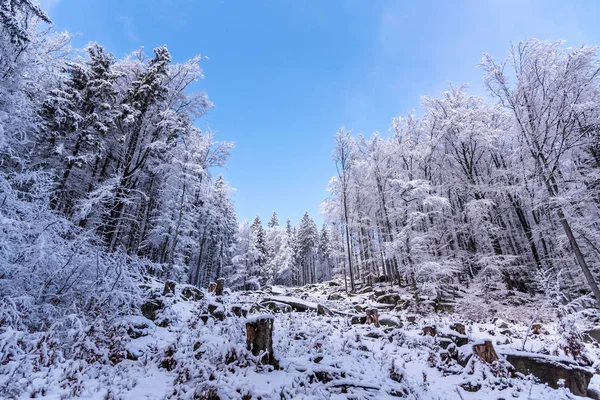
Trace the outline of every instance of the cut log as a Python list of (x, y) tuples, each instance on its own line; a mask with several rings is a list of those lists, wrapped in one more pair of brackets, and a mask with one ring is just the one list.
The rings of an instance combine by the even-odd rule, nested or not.
[(215, 282), (210, 282), (208, 288), (209, 293), (213, 293), (216, 289), (217, 285)]
[(370, 308), (366, 310), (366, 323), (369, 324), (374, 323), (375, 327), (379, 327), (379, 321), (378, 310), (375, 308)]
[(254, 356), (261, 356), (260, 361), (264, 364), (272, 365), (276, 368), (278, 368), (278, 363), (273, 354), (273, 342), (272, 338), (274, 319), (272, 316), (260, 316), (249, 320), (246, 324), (247, 342), (247, 348), (251, 351)]
[(423, 335), (426, 336), (437, 336), (437, 330), (435, 326), (425, 326), (427, 327), (423, 327)]
[(473, 353), (477, 355), (481, 360), (487, 363), (491, 363), (499, 359), (491, 341), (486, 339), (483, 343), (477, 343), (473, 345)]
[(224, 278), (218, 278), (217, 281), (216, 285), (215, 294), (217, 296), (222, 296), (223, 294), (224, 286), (224, 282), (225, 282)]

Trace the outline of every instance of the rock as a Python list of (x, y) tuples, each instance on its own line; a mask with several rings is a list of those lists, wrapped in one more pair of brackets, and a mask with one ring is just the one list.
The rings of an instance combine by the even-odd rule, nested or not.
[(517, 372), (527, 375), (532, 374), (542, 382), (555, 389), (559, 388), (558, 380), (564, 380), (564, 387), (568, 388), (574, 395), (581, 396), (586, 396), (588, 386), (593, 375), (591, 371), (578, 365), (574, 362), (568, 362), (555, 357), (529, 353), (513, 353), (505, 355), (507, 361), (514, 367)]
[[(592, 339), (598, 342), (600, 342), (600, 328), (596, 328), (589, 330), (584, 334), (586, 334)], [(588, 341), (588, 343), (590, 342), (592, 341)]]
[(331, 287), (337, 286), (335, 287), (341, 286), (341, 284), (337, 282), (333, 281), (329, 281), (328, 285)]
[(412, 315), (411, 315), (407, 317), (407, 321), (410, 323), (415, 323), (416, 321), (416, 316)]
[(342, 300), (343, 298), (344, 297), (337, 293), (333, 293), (328, 296), (327, 300), (334, 301)]
[(151, 299), (142, 305), (141, 309), (142, 315), (150, 320), (155, 321), (157, 317), (157, 312), (163, 309), (164, 305), (161, 300), (157, 299)]
[(443, 349), (445, 349), (449, 348), (449, 346), (453, 344), (453, 341), (451, 339), (447, 338), (438, 338), (437, 344)]
[(389, 316), (382, 316), (379, 318), (379, 322), (381, 326), (394, 327), (400, 327), (402, 326), (401, 322), (397, 317)]
[(438, 336), (442, 338), (448, 339), (450, 340), (458, 346), (462, 346), (468, 344), (469, 340), (467, 336), (465, 335), (448, 333), (440, 334), (438, 332)]
[(450, 329), (451, 329), (457, 332), (462, 335), (465, 335), (466, 333), (465, 325), (460, 323), (455, 323), (451, 325), (450, 324)]
[(246, 317), (247, 315), (248, 310), (244, 309), (240, 306), (232, 306), (230, 312), (231, 310), (231, 314), (236, 316), (239, 317)]
[(505, 329), (507, 330), (500, 331), (500, 334), (511, 337), (513, 336), (512, 330), (511, 332), (509, 329)]
[(139, 316), (130, 316), (125, 318), (120, 322), (122, 326), (126, 327), (128, 336), (133, 339), (148, 336), (155, 327), (154, 323), (153, 323), (146, 318)]
[(275, 296), (271, 298), (265, 298), (263, 302), (273, 301), (286, 304), (292, 307), (296, 311), (301, 312), (305, 312), (311, 310), (317, 311), (317, 306), (315, 303), (307, 302), (300, 300), (300, 301), (291, 297), (277, 297)]
[(435, 307), (435, 310), (438, 312), (444, 312), (451, 313), (455, 312), (455, 304), (453, 303), (437, 303)]
[(182, 290), (182, 297), (185, 299), (189, 301), (197, 301), (202, 299), (203, 298), (203, 294), (201, 290), (193, 286), (189, 285), (185, 285)]
[(207, 308), (208, 308), (208, 312), (215, 318), (222, 321), (225, 317), (224, 309), (222, 305), (220, 304), (210, 303)]
[(367, 333), (365, 336), (369, 338), (372, 338), (377, 339), (381, 338), (381, 334), (375, 331), (374, 331)]
[(373, 292), (376, 297), (380, 297), (385, 295), (386, 293), (386, 291), (384, 290), (378, 289), (380, 290), (374, 290), (374, 292)]
[(364, 316), (354, 315), (353, 317), (352, 315), (350, 322), (352, 325), (361, 324), (365, 324), (366, 322), (366, 316)]
[(370, 286), (366, 286), (368, 287), (363, 288), (355, 293), (359, 294), (363, 294), (371, 292), (373, 292), (373, 288)]
[(287, 313), (292, 312), (292, 308), (289, 304), (281, 303), (283, 302), (271, 301), (262, 301), (261, 305), (272, 311), (276, 312)]
[(172, 296), (175, 292), (176, 282), (168, 280), (166, 281), (165, 282), (164, 287), (162, 295), (168, 297)]
[(501, 329), (505, 329), (509, 328), (508, 324), (504, 321), (500, 319), (499, 319), (495, 321), (495, 325), (499, 328)]
[(379, 296), (376, 301), (379, 303), (394, 305), (400, 300), (400, 296), (396, 294), (386, 294), (388, 295)]
[(324, 316), (333, 316), (333, 313), (326, 307), (320, 304), (318, 304), (317, 307), (317, 315)]
[(365, 308), (359, 305), (354, 305), (354, 309), (358, 312), (364, 312), (365, 310)]

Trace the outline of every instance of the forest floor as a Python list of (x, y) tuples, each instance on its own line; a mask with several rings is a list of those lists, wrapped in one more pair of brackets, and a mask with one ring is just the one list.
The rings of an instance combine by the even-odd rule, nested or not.
[[(63, 361), (49, 368), (43, 368), (30, 377), (24, 397), (62, 398), (127, 399), (383, 399), (394, 398), (427, 399), (580, 399), (565, 388), (552, 388), (529, 375), (516, 373), (504, 359), (508, 355), (525, 350), (524, 354), (562, 365), (570, 362), (567, 356), (551, 356), (561, 344), (552, 313), (537, 309), (528, 295), (516, 293), (456, 293), (456, 302), (444, 306), (445, 312), (434, 311), (426, 298), (415, 302), (415, 296), (407, 290), (383, 283), (359, 290), (353, 295), (346, 294), (342, 281), (334, 281), (297, 288), (268, 287), (263, 291), (230, 293), (227, 289), (221, 297), (180, 284), (173, 293), (162, 297), (163, 283), (154, 281), (146, 285), (155, 301), (143, 311), (155, 321), (139, 316), (124, 318), (122, 325), (126, 332), (119, 344), (125, 353), (123, 359), (113, 365), (80, 364), (73, 374), (73, 365)], [(246, 322), (267, 315), (274, 317), (273, 346), (278, 368), (263, 364), (246, 348)], [(586, 340), (585, 353), (591, 364), (583, 370), (593, 373), (588, 396), (600, 391), (600, 376), (595, 374), (600, 352), (598, 341)], [(490, 339), (500, 359), (491, 365), (472, 355), (474, 345)], [(380, 327), (364, 323), (365, 310), (377, 309)], [(591, 328), (598, 322), (589, 317), (582, 329)], [(538, 325), (529, 330), (532, 316), (537, 314)], [(0, 374), (0, 385), (12, 377)], [(524, 347), (522, 341), (530, 330)]]

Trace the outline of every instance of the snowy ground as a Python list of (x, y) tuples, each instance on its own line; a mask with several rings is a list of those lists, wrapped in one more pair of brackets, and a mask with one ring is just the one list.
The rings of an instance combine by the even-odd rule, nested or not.
[[(219, 298), (205, 292), (202, 301), (188, 301), (180, 297), (180, 287), (175, 296), (164, 299), (165, 307), (159, 314), (155, 324), (143, 317), (132, 317), (123, 324), (134, 328), (122, 341), (128, 357), (115, 365), (75, 365), (66, 361), (51, 368), (43, 368), (23, 383), (28, 389), (21, 397), (115, 399), (163, 399), (167, 398), (232, 399), (388, 399), (402, 397), (416, 399), (577, 399), (567, 389), (556, 390), (535, 382), (530, 376), (520, 379), (492, 372), (486, 365), (474, 360), (464, 368), (451, 358), (444, 361), (441, 339), (423, 335), (423, 326), (435, 326), (439, 334), (462, 336), (449, 327), (459, 321), (466, 326), (465, 338), (469, 343), (455, 350), (463, 355), (469, 352), (474, 342), (490, 338), (499, 354), (521, 350), (530, 310), (520, 308), (514, 321), (495, 319), (474, 323), (457, 314), (416, 313), (414, 308), (402, 309), (375, 301), (376, 296), (371, 291), (348, 297), (341, 287), (326, 283), (295, 289), (273, 288), (265, 292), (228, 293)], [(231, 307), (241, 307), (249, 316), (274, 314), (274, 353), (280, 364), (279, 370), (263, 365), (245, 348), (245, 318), (230, 314)], [(540, 333), (529, 337), (525, 349), (533, 353), (552, 346), (557, 341), (553, 322), (546, 320)], [(378, 307), (382, 327), (352, 323), (352, 315), (362, 315), (367, 307)], [(275, 312), (259, 305), (265, 299), (272, 300), (271, 306), (287, 310), (283, 303), (290, 302), (308, 311)], [(587, 351), (594, 360), (598, 359), (598, 346), (587, 344)], [(331, 311), (330, 316), (318, 315), (316, 310), (319, 304)], [(589, 387), (600, 389), (600, 379), (595, 374)], [(467, 383), (481, 388), (475, 392), (467, 391), (462, 387)], [(378, 293), (397, 289), (382, 285), (374, 288)], [(2, 374), (0, 368), (0, 385), (14, 378)], [(334, 293), (340, 296), (338, 300), (328, 300)], [(409, 300), (409, 293), (399, 293)]]

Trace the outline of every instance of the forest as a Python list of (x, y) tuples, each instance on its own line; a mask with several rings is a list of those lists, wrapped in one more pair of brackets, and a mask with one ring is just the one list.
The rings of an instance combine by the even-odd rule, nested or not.
[[(0, 1), (0, 398), (112, 398), (339, 398), (349, 392), (359, 398), (498, 398), (507, 395), (528, 398), (599, 395), (600, 379), (581, 394), (570, 383), (557, 388), (510, 374), (506, 359), (471, 361), (469, 373), (459, 367), (460, 356), (431, 355), (440, 348), (439, 335), (420, 328), (459, 321), (478, 333), (452, 328), (475, 349), (482, 334), (504, 328), (516, 350), (540, 351), (598, 373), (600, 353), (592, 328), (600, 322), (600, 63), (597, 46), (566, 47), (563, 42), (531, 39), (510, 45), (504, 59), (485, 54), (479, 64), (487, 94), (471, 94), (468, 86), (450, 86), (438, 97), (423, 97), (419, 109), (392, 119), (389, 132), (362, 136), (342, 127), (332, 138), (332, 162), (337, 172), (320, 207), (324, 223), (320, 228), (306, 212), (297, 227), (274, 214), (265, 225), (258, 216), (251, 222), (237, 219), (232, 188), (221, 171), (234, 148), (231, 142), (218, 140), (210, 130), (200, 130), (198, 121), (214, 107), (207, 94), (190, 92), (190, 84), (204, 79), (201, 56), (176, 64), (166, 46), (136, 51), (119, 60), (100, 44), (90, 43), (83, 49), (73, 49), (71, 34), (56, 32), (48, 15), (32, 0)], [(270, 369), (244, 345), (244, 325), (252, 313), (275, 315), (276, 353), (282, 363)], [(376, 307), (375, 326), (387, 318), (389, 342), (369, 351), (367, 372), (362, 371), (355, 344)], [(410, 378), (410, 358), (401, 348), (426, 349), (421, 362), (439, 375), (463, 378), (446, 386), (438, 381), (430, 388), (425, 374)], [(137, 393), (132, 380), (148, 375), (168, 381), (153, 394)], [(344, 356), (322, 371), (304, 366), (304, 349), (312, 349), (310, 360)], [(356, 313), (368, 312), (366, 324), (349, 323)], [(243, 369), (256, 374), (236, 389)], [(266, 374), (286, 370), (273, 385)], [(213, 284), (219, 281), (226, 287), (215, 297)], [(310, 314), (310, 321), (300, 321), (294, 313)], [(323, 331), (340, 339), (320, 338)], [(378, 330), (368, 340), (384, 336)], [(287, 343), (295, 337), (302, 345)], [(356, 383), (366, 378), (372, 385)]]

